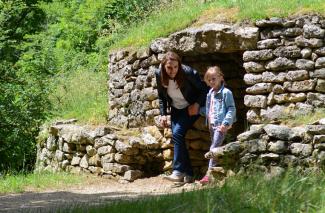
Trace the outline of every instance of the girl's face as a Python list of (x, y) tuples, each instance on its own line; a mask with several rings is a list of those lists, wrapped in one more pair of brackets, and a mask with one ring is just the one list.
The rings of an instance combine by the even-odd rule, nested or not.
[(213, 74), (208, 76), (207, 78), (207, 82), (208, 86), (209, 86), (214, 89), (217, 90), (219, 89), (222, 83), (223, 79), (223, 77), (218, 74), (214, 73)]
[(178, 71), (179, 66), (178, 61), (170, 60), (168, 60), (165, 65), (165, 69), (168, 76), (172, 79), (174, 79)]

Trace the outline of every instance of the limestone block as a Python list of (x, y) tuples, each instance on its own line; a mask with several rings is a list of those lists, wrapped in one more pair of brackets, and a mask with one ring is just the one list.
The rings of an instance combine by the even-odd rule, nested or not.
[(279, 57), (267, 63), (265, 66), (266, 69), (274, 71), (288, 70), (289, 69), (295, 68), (295, 63), (291, 60), (284, 57)]
[(318, 68), (325, 68), (325, 57), (321, 57), (317, 59), (315, 63), (315, 67)]
[(317, 83), (315, 90), (319, 92), (325, 93), (325, 80), (323, 79), (319, 79), (318, 78)]
[(324, 38), (325, 30), (316, 25), (306, 24), (303, 27), (303, 36), (306, 38)]
[(259, 94), (263, 94), (271, 92), (273, 88), (273, 84), (269, 83), (258, 83), (252, 86), (247, 88), (246, 91), (249, 94), (255, 94), (253, 95)]
[(325, 79), (325, 68), (321, 68), (323, 69), (316, 69), (314, 72), (314, 73), (313, 77), (318, 78)]
[(60, 130), (58, 135), (64, 139), (67, 143), (82, 144), (93, 144), (94, 142), (94, 138), (90, 135), (89, 134), (89, 129), (88, 131), (85, 127), (73, 125), (67, 124), (69, 125), (62, 125), (62, 127)]
[(245, 62), (252, 61), (262, 61), (269, 60), (273, 58), (272, 50), (268, 49), (264, 50), (254, 51), (245, 51), (243, 55), (243, 59)]
[(103, 168), (104, 172), (111, 172), (119, 174), (124, 173), (127, 171), (133, 169), (128, 165), (124, 165), (116, 163), (105, 163), (104, 165), (103, 163)]
[(127, 56), (128, 56), (129, 52), (124, 50), (120, 50), (122, 51), (118, 51), (115, 56), (116, 57), (114, 62), (115, 62), (119, 61), (123, 59)]
[(96, 174), (102, 174), (103, 173), (103, 169), (100, 167), (90, 166), (87, 168), (91, 173)]
[(316, 85), (316, 81), (314, 79), (312, 80), (297, 81), (293, 82), (284, 82), (284, 87), (287, 91), (292, 92), (301, 92), (310, 91), (314, 90), (314, 89)]
[(151, 54), (150, 48), (142, 48), (144, 49), (139, 49), (137, 52), (137, 58), (139, 59), (143, 59), (149, 57)]
[(274, 86), (272, 92), (275, 94), (280, 94), (285, 92), (285, 90), (282, 85), (277, 84), (275, 85)]
[(265, 70), (264, 65), (263, 63), (255, 62), (254, 62), (250, 61), (252, 62), (245, 62), (243, 65), (245, 69), (248, 73), (259, 73), (264, 71)]
[(91, 166), (100, 166), (101, 164), (101, 159), (99, 155), (97, 154), (93, 156), (88, 159), (88, 165)]
[(249, 95), (245, 95), (244, 100), (244, 104), (249, 107), (264, 108), (266, 107), (266, 96), (260, 95), (254, 95), (256, 96)]
[(249, 164), (253, 162), (257, 159), (258, 155), (250, 153), (246, 153), (243, 157), (240, 158), (240, 164)]
[(110, 153), (108, 154), (107, 154), (101, 157), (98, 155), (94, 155), (97, 157), (93, 159), (95, 163), (98, 163), (98, 159), (102, 165), (105, 163), (109, 163), (114, 162), (115, 153)]
[(56, 150), (58, 146), (57, 141), (57, 137), (55, 137), (51, 135), (47, 138), (46, 143), (46, 148), (50, 151), (54, 151)]
[(321, 135), (325, 134), (325, 125), (306, 125), (306, 129), (307, 133), (311, 134), (312, 135)]
[(271, 17), (270, 19), (266, 19), (258, 20), (255, 22), (255, 25), (259, 27), (269, 27), (280, 26), (282, 27), (285, 21), (283, 18)]
[(65, 158), (64, 153), (62, 151), (58, 150), (56, 150), (55, 154), (55, 158), (60, 162), (64, 160)]
[(268, 124), (263, 127), (263, 128), (269, 137), (275, 138), (281, 140), (288, 141), (292, 130), (289, 127), (281, 125)]
[(172, 149), (167, 149), (163, 151), (163, 159), (166, 160), (172, 160), (173, 158), (174, 153)]
[(135, 147), (132, 147), (127, 141), (123, 142), (119, 140), (117, 140), (115, 144), (115, 148), (117, 152), (122, 153), (128, 155), (135, 155), (139, 153), (139, 149)]
[(315, 64), (312, 60), (302, 59), (297, 59), (296, 63), (295, 64), (295, 65), (298, 69), (313, 70), (315, 65)]
[(286, 28), (284, 32), (284, 35), (290, 37), (295, 37), (301, 35), (302, 35), (303, 31), (301, 28), (294, 27), (292, 28)]
[(63, 152), (68, 153), (75, 153), (76, 151), (76, 146), (75, 144), (65, 143), (64, 142), (62, 149)]
[(284, 72), (275, 73), (273, 72), (267, 72), (267, 71), (262, 73), (262, 80), (263, 82), (278, 83), (282, 83), (284, 82), (286, 77), (286, 73)]
[(301, 51), (299, 47), (295, 46), (279, 46), (281, 47), (277, 47), (274, 51), (273, 49), (273, 54), (278, 57), (293, 58), (297, 58), (301, 56), (300, 50)]
[(325, 47), (321, 47), (319, 48), (314, 50), (314, 51), (317, 55), (324, 56), (325, 56)]
[(314, 144), (321, 143), (325, 143), (325, 135), (315, 135), (313, 138), (313, 142)]
[(267, 148), (267, 141), (258, 139), (252, 139), (254, 140), (244, 141), (242, 145), (243, 145), (244, 149), (245, 150), (251, 153), (258, 153), (265, 152)]
[(315, 48), (322, 47), (324, 43), (322, 39), (313, 38), (309, 39), (307, 39), (302, 36), (299, 36), (295, 38), (295, 42), (298, 46), (303, 47)]
[(281, 45), (280, 40), (278, 39), (265, 39), (267, 40), (262, 40), (257, 42), (257, 48), (260, 49), (272, 49), (280, 45)]
[(260, 123), (261, 121), (260, 113), (259, 109), (250, 109), (246, 114), (247, 121), (251, 123)]
[(79, 164), (81, 160), (81, 158), (77, 156), (74, 156), (71, 161), (71, 165), (74, 166), (79, 165)]
[(172, 169), (173, 162), (171, 161), (165, 161), (164, 164), (163, 171), (166, 171)]
[(279, 141), (271, 142), (268, 144), (268, 151), (275, 153), (283, 153), (287, 151), (288, 150), (288, 146), (286, 142), (285, 141), (277, 140)]
[(155, 40), (150, 44), (150, 48), (152, 52), (157, 53), (161, 53), (166, 52), (166, 47), (168, 47), (169, 41), (169, 39), (167, 38), (159, 38)]
[(279, 104), (284, 103), (289, 103), (302, 102), (306, 100), (306, 94), (304, 93), (286, 93), (284, 94), (274, 95), (274, 98), (275, 102)]
[(253, 74), (247, 73), (249, 74), (245, 74), (244, 77), (244, 82), (248, 85), (254, 85), (254, 84), (262, 82), (262, 75), (260, 74)]
[(108, 134), (100, 138), (96, 139), (95, 138), (94, 148), (97, 149), (103, 146), (109, 145), (114, 146), (115, 146), (115, 142), (117, 138), (118, 137), (114, 134)]
[(143, 176), (143, 172), (139, 170), (128, 170), (130, 171), (126, 171), (124, 174), (123, 179), (129, 181), (133, 181), (142, 177)]
[(280, 158), (279, 154), (272, 153), (269, 153), (265, 154), (261, 154), (260, 157), (263, 162), (274, 161), (276, 161), (280, 159)]
[(109, 153), (113, 153), (114, 152), (114, 148), (112, 146), (106, 145), (108, 146), (103, 146), (97, 149), (97, 152), (99, 156), (101, 156), (105, 155)]
[(319, 93), (307, 93), (307, 103), (314, 106), (318, 107), (322, 107), (325, 106), (325, 94)]
[(134, 160), (133, 156), (128, 155), (120, 153), (115, 153), (114, 158), (115, 161), (122, 164), (128, 164), (137, 163)]
[(293, 142), (290, 146), (291, 153), (297, 156), (301, 156), (306, 157), (311, 155), (312, 153), (312, 145), (308, 144), (294, 143)]
[(83, 156), (80, 161), (80, 167), (84, 168), (88, 168), (89, 164), (88, 165), (89, 158), (87, 154)]
[(309, 78), (309, 74), (307, 70), (296, 70), (294, 71), (288, 71), (288, 73), (286, 75), (286, 79), (289, 81), (296, 81), (307, 80)]
[(260, 33), (261, 40), (262, 39), (267, 39), (276, 38), (280, 38), (283, 34), (284, 36), (284, 29), (264, 29), (266, 30), (262, 30)]
[(237, 136), (237, 140), (241, 141), (241, 142), (249, 140), (251, 140), (259, 138), (260, 135), (264, 132), (262, 128), (260, 128), (258, 129), (246, 131), (245, 132), (240, 134)]
[(160, 142), (161, 141), (158, 141), (155, 137), (148, 133), (143, 133), (141, 136), (141, 138), (143, 142), (141, 147), (143, 148), (152, 149), (159, 149), (161, 145)]
[(306, 59), (310, 57), (312, 53), (312, 49), (310, 48), (305, 48), (301, 50), (301, 54), (302, 58)]

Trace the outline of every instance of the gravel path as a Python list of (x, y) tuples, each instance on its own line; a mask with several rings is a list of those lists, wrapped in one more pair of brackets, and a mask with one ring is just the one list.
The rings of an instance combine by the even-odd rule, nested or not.
[(70, 206), (71, 204), (75, 205), (84, 204), (92, 204), (94, 205), (116, 200), (137, 198), (147, 196), (181, 192), (185, 190), (193, 190), (199, 188), (198, 184), (187, 184), (181, 187), (177, 187), (172, 183), (164, 179), (160, 176), (156, 177), (139, 179), (131, 183), (122, 184), (113, 180), (95, 177), (90, 183), (86, 183), (84, 187), (80, 186), (55, 190), (42, 191), (38, 192), (36, 190), (19, 194), (12, 194), (0, 195), (0, 212), (55, 212), (60, 209)]

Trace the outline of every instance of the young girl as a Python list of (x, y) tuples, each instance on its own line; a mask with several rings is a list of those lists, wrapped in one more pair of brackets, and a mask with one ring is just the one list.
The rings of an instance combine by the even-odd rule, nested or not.
[[(225, 137), (227, 130), (231, 128), (232, 124), (236, 121), (236, 110), (233, 95), (231, 91), (225, 87), (224, 75), (223, 74), (219, 67), (215, 66), (209, 68), (205, 74), (204, 79), (208, 86), (212, 87), (211, 88), (207, 95), (206, 106), (206, 116), (210, 131), (212, 144), (211, 142), (210, 150), (217, 147), (221, 145)], [(209, 183), (209, 178), (206, 174), (200, 181), (200, 183), (205, 184)], [(210, 159), (208, 169), (216, 166), (216, 162), (214, 159)]]

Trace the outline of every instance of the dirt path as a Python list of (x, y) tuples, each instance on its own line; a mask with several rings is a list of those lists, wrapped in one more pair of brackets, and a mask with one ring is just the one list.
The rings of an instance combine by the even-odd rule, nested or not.
[(109, 179), (99, 178), (95, 178), (84, 186), (78, 186), (71, 188), (60, 189), (56, 190), (40, 191), (41, 192), (30, 190), (32, 191), (19, 194), (14, 194), (0, 195), (0, 212), (55, 212), (56, 210), (68, 207), (73, 204), (74, 205), (85, 204), (85, 203), (94, 205), (116, 200), (137, 198), (147, 196), (181, 192), (188, 190), (193, 190), (199, 187), (198, 184), (187, 184), (181, 187), (177, 187), (172, 183), (163, 179), (161, 176), (148, 178), (139, 179), (131, 183), (123, 184)]

